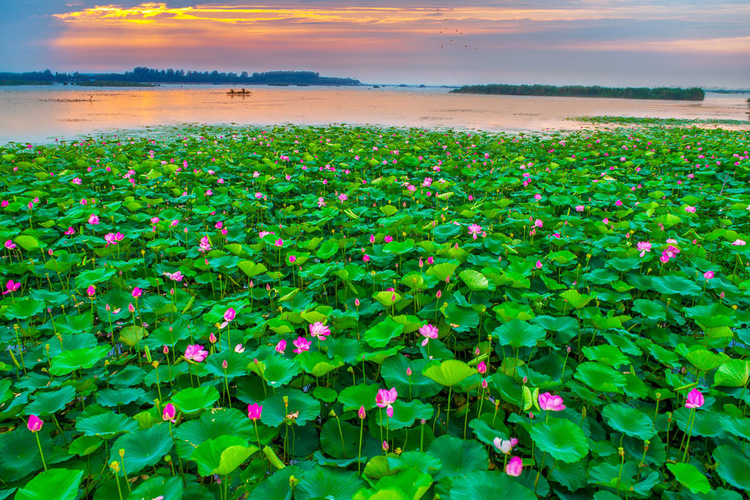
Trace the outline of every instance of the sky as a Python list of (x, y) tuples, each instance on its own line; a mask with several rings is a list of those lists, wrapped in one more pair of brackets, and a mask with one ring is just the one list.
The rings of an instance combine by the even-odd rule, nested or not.
[(449, 85), (500, 83), (605, 85), (610, 86), (700, 86), (706, 88), (750, 88), (750, 0), (430, 0), (264, 0), (225, 0), (217, 2), (190, 0), (139, 1), (77, 0), (0, 0), (0, 71), (123, 72), (138, 66), (167, 69), (235, 71), (310, 70), (325, 76), (353, 77), (365, 83)]

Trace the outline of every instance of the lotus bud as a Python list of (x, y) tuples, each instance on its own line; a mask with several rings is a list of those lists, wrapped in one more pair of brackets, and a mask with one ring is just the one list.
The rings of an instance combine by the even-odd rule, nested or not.
[(228, 363), (227, 360), (225, 360), (222, 362), (222, 366), (225, 371), (228, 367)]

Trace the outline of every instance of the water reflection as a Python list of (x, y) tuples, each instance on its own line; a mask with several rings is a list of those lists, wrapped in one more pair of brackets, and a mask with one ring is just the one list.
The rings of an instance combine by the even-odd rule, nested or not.
[(187, 123), (269, 125), (287, 123), (321, 125), (335, 123), (417, 127), (442, 127), (493, 130), (512, 130), (577, 129), (584, 125), (565, 119), (585, 115), (608, 115), (695, 119), (724, 119), (743, 120), (750, 116), (747, 110), (746, 94), (708, 94), (704, 102), (654, 101), (634, 100), (449, 94), (448, 89), (432, 88), (377, 88), (253, 87), (248, 94), (230, 93), (231, 87), (207, 85), (203, 86), (166, 86), (150, 88), (83, 88), (63, 86), (41, 87), (0, 87), (0, 143), (11, 141), (41, 142), (55, 138), (71, 138), (78, 135), (165, 124)]

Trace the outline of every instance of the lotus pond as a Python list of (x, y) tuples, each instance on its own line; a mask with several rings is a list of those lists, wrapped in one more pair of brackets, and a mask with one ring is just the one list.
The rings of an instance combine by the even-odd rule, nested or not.
[(658, 127), (537, 135), (340, 127), (247, 129), (187, 127), (152, 137), (113, 137), (42, 146), (13, 144), (0, 148), (2, 272), (0, 314), (0, 498), (115, 499), (395, 499), (594, 498), (741, 499), (750, 488), (749, 346), (750, 136), (745, 132)]

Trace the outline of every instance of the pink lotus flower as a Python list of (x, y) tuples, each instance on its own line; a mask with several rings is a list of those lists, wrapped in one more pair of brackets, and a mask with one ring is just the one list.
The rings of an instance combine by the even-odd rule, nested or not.
[(539, 405), (542, 410), (553, 411), (563, 411), (566, 407), (563, 403), (563, 398), (560, 396), (552, 395), (551, 393), (547, 392), (538, 396), (538, 401)]
[(299, 337), (292, 343), (296, 348), (292, 352), (299, 354), (305, 351), (309, 351), (310, 346), (311, 342), (304, 337)]
[(389, 390), (383, 389), (379, 389), (376, 398), (376, 405), (380, 408), (386, 408), (386, 412), (389, 418), (393, 416), (393, 411), (392, 404), (397, 400), (398, 394), (395, 386)]
[(96, 293), (96, 288), (94, 285), (90, 285), (87, 289), (87, 295), (90, 297), (94, 297)]
[(105, 248), (111, 245), (115, 245), (117, 244), (114, 233), (109, 233), (104, 236), (104, 238), (106, 243)]
[(27, 423), (27, 427), (33, 434), (41, 430), (44, 423), (38, 416), (34, 415), (30, 415)]
[(319, 197), (317, 202), (319, 208), (325, 207), (326, 205), (325, 201), (323, 197)]
[(16, 248), (16, 244), (13, 243), (12, 240), (7, 240), (4, 245), (6, 249), (10, 250), (14, 250)]
[(176, 414), (176, 410), (173, 404), (172, 403), (168, 403), (164, 408), (162, 413), (162, 417), (164, 421), (170, 421), (174, 422), (173, 418), (174, 419)]
[(534, 222), (535, 227), (542, 228), (543, 226), (543, 221), (540, 219), (536, 219)]
[(366, 417), (366, 412), (364, 406), (361, 406), (357, 413), (360, 420), (364, 420)]
[(98, 225), (100, 222), (100, 220), (98, 216), (94, 214), (93, 214), (89, 217), (88, 222), (89, 224), (94, 225)]
[(576, 212), (583, 212), (585, 208), (583, 205), (579, 205), (575, 207)]
[(237, 344), (234, 349), (235, 352), (240, 354), (244, 352), (245, 350), (245, 349), (242, 344)]
[(282, 247), (283, 245), (283, 240), (280, 238), (276, 240), (275, 239), (274, 246), (278, 247)]
[(652, 247), (651, 243), (647, 241), (645, 242), (638, 242), (636, 246), (637, 246), (637, 250), (641, 251), (640, 256), (640, 257), (644, 257), (646, 252), (650, 252)]
[(137, 287), (135, 287), (132, 292), (132, 294), (133, 298), (137, 298), (136, 299), (142, 296), (143, 292), (143, 290)]
[(423, 346), (427, 345), (428, 341), (431, 339), (437, 339), (439, 332), (437, 327), (428, 323), (420, 328), (419, 331), (420, 334), (425, 337), (421, 345)]
[(330, 336), (330, 330), (327, 326), (320, 322), (315, 322), (309, 326), (310, 333), (312, 337), (319, 339), (324, 341), (329, 334)]
[(733, 246), (745, 246), (746, 244), (745, 240), (737, 239), (735, 241), (730, 244)]
[(393, 241), (393, 237), (389, 235), (388, 235), (384, 237), (384, 239), (385, 243), (389, 243)]
[(210, 240), (208, 236), (205, 236), (201, 238), (199, 246), (199, 252), (203, 253), (208, 252), (212, 248)]
[(686, 212), (691, 213), (696, 213), (696, 207), (692, 206), (686, 206), (685, 209)]
[(209, 341), (211, 344), (215, 344), (217, 341), (217, 339), (214, 333), (212, 331), (209, 336)]
[(543, 266), (542, 262), (539, 260), (538, 260), (535, 265), (535, 266), (537, 269), (541, 269)]
[(348, 198), (346, 194), (342, 193), (338, 196), (338, 200), (339, 198), (340, 202), (342, 202), (346, 201)]
[(714, 278), (714, 272), (709, 270), (710, 271), (706, 271), (703, 275), (706, 280), (709, 280)]
[(283, 339), (279, 341), (275, 347), (275, 349), (278, 353), (283, 354), (287, 346), (287, 341)]
[(366, 263), (370, 261), (371, 260), (369, 256), (366, 253), (363, 257), (363, 261)]
[(208, 351), (207, 351), (200, 345), (188, 345), (184, 354), (185, 359), (193, 361), (199, 363), (205, 360), (208, 355)]
[(686, 402), (685, 407), (690, 409), (694, 409), (702, 407), (705, 401), (703, 395), (700, 390), (694, 388), (688, 393)]
[(223, 317), (226, 322), (230, 322), (235, 319), (236, 315), (236, 311), (232, 308), (228, 308), (225, 312)]
[(468, 228), (469, 234), (473, 236), (473, 240), (474, 238), (476, 240), (478, 236), (477, 235), (482, 232), (482, 227), (477, 224), (472, 224), (468, 226)]
[(434, 262), (434, 258), (431, 256), (429, 256), (427, 260), (427, 264), (430, 265), (432, 265)]
[(1, 294), (3, 295), (17, 291), (21, 286), (21, 283), (14, 282), (13, 280), (9, 280), (6, 285), (6, 291)]
[(523, 463), (521, 457), (512, 457), (507, 464), (505, 468), (506, 474), (516, 477), (520, 476), (522, 472), (523, 468)]
[(503, 440), (498, 437), (496, 437), (493, 441), (494, 446), (501, 452), (505, 454), (509, 454), (514, 446), (518, 444), (518, 439), (514, 438), (507, 440)]
[(73, 184), (80, 185), (82, 184), (82, 180), (81, 179), (76, 177), (71, 181)]
[(185, 278), (179, 270), (174, 273), (170, 273), (166, 272), (162, 273), (166, 276), (171, 280), (175, 281), (180, 282)]
[(261, 418), (262, 411), (263, 407), (257, 403), (252, 404), (248, 406), (248, 416), (251, 420), (255, 421)]
[(75, 234), (75, 229), (73, 227), (69, 227), (64, 233), (66, 235), (71, 235)]

